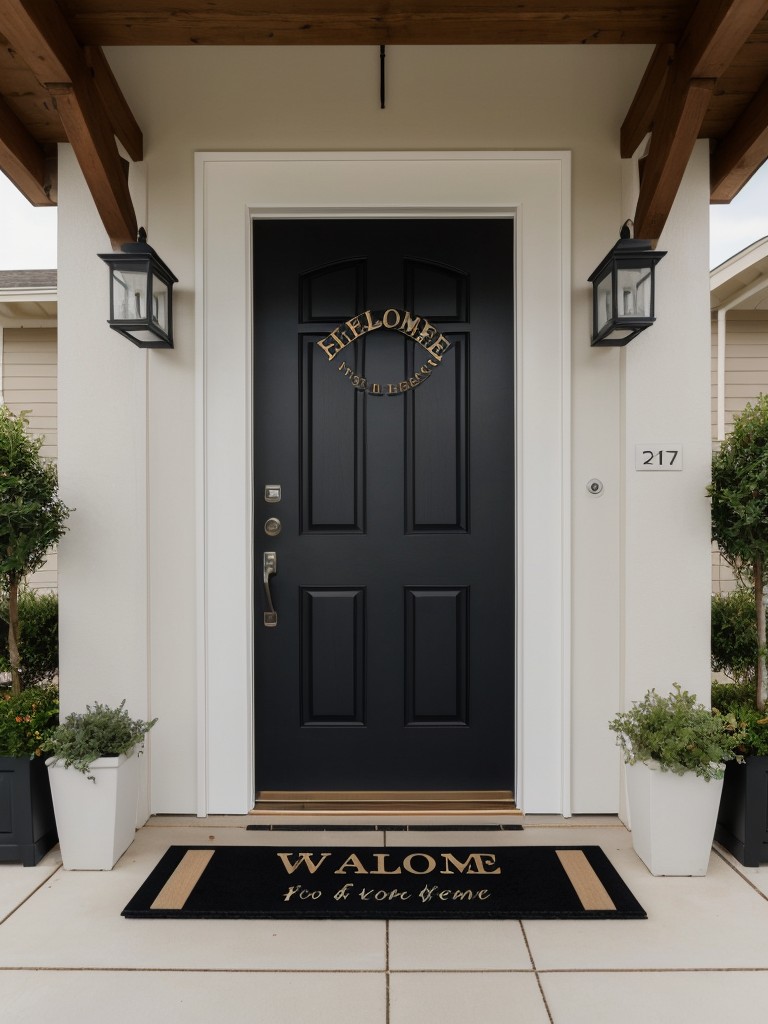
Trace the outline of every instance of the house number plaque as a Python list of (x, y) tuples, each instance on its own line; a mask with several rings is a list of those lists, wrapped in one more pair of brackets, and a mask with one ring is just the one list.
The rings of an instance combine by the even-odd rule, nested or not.
[(395, 383), (373, 383), (357, 373), (342, 358), (337, 368), (356, 389), (374, 396), (402, 394), (417, 387), (430, 377), (433, 372), (439, 365), (451, 344), (438, 329), (427, 320), (403, 309), (391, 307), (384, 310), (367, 310), (356, 315), (335, 329), (316, 343), (331, 362), (346, 348), (360, 338), (383, 327), (401, 333), (423, 349), (423, 362), (413, 376)]
[(683, 471), (683, 450), (680, 444), (646, 444), (635, 446), (635, 469), (639, 471)]

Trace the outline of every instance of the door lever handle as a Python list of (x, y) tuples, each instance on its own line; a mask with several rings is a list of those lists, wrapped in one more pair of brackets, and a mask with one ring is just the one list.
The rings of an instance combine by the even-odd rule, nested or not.
[(270, 586), (270, 577), (277, 574), (277, 559), (276, 552), (268, 551), (263, 553), (263, 575), (264, 595), (266, 607), (263, 617), (264, 626), (269, 628), (276, 627), (277, 623), (277, 614), (274, 608)]

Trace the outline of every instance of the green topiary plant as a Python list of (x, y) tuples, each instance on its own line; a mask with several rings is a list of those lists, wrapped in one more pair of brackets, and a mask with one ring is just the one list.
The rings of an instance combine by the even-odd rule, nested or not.
[(750, 683), (753, 703), (758, 649), (755, 600), (751, 590), (740, 588), (730, 593), (712, 595), (711, 614), (711, 666), (713, 672), (721, 672), (737, 683)]
[(59, 704), (58, 686), (54, 685), (36, 687), (30, 687), (19, 694), (3, 693), (0, 697), (0, 757), (38, 757), (49, 750), (52, 734), (58, 722)]
[(680, 775), (690, 772), (707, 779), (721, 779), (724, 773), (724, 763), (733, 759), (742, 760), (737, 749), (742, 738), (733, 719), (712, 712), (676, 683), (670, 695), (664, 696), (651, 689), (627, 711), (619, 714), (609, 723), (609, 728), (617, 734), (617, 743), (623, 751), (625, 762), (629, 764), (646, 761), (656, 761), (661, 769)]
[(21, 692), (18, 597), (20, 583), (25, 576), (42, 566), (48, 551), (60, 538), (65, 530), (65, 522), (71, 511), (58, 497), (58, 479), (55, 465), (40, 457), (43, 438), (30, 436), (26, 431), (27, 420), (23, 413), (17, 417), (4, 406), (0, 406), (0, 584), (8, 599), (8, 644), (13, 693)]
[[(20, 675), (23, 688), (54, 678), (58, 671), (58, 598), (56, 594), (28, 589), (20, 589), (18, 599)], [(8, 648), (8, 600), (0, 600), (0, 624), (7, 626), (0, 634), (0, 671), (10, 671), (11, 666)]]
[(49, 747), (54, 763), (63, 761), (66, 768), (73, 767), (87, 776), (92, 762), (101, 757), (130, 754), (154, 725), (157, 719), (148, 722), (131, 718), (125, 708), (125, 699), (116, 709), (97, 702), (86, 706), (86, 713), (70, 713), (52, 735)]
[(712, 483), (708, 489), (712, 502), (712, 537), (717, 543), (724, 558), (734, 569), (739, 578), (749, 578), (754, 587), (757, 642), (755, 705), (759, 711), (764, 711), (768, 694), (768, 664), (766, 660), (766, 615), (764, 591), (765, 575), (768, 564), (768, 396), (763, 395), (752, 405), (747, 405), (743, 413), (735, 418), (733, 431), (724, 441), (712, 461)]

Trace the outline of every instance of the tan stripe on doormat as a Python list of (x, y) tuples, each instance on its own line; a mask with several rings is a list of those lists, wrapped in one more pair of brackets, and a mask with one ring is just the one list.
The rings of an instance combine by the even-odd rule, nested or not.
[(213, 856), (214, 850), (188, 850), (151, 905), (151, 910), (181, 910), (194, 889), (202, 874)]
[(555, 851), (585, 910), (616, 910), (615, 905), (582, 850), (563, 849)]

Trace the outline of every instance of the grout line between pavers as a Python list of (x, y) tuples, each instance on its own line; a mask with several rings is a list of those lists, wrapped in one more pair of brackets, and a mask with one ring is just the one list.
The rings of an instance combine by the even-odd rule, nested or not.
[[(391, 982), (390, 959), (390, 922), (387, 918), (385, 921), (385, 972), (384, 976), (385, 984), (385, 1024), (390, 1024), (391, 1020)], [(384, 849), (388, 849), (388, 835), (385, 831), (383, 835), (382, 845)]]
[(555, 968), (545, 969), (511, 968), (419, 968), (383, 970), (376, 969), (314, 968), (199, 968), (145, 967), (0, 966), (0, 976), (4, 973), (146, 973), (169, 974), (269, 974), (305, 975), (324, 974), (344, 975), (415, 974), (439, 974), (506, 975), (521, 974), (548, 975), (571, 974), (690, 974), (703, 973), (721, 974), (768, 973), (768, 968), (757, 967), (651, 968)]
[(618, 967), (614, 968), (600, 967), (586, 967), (584, 968), (543, 968), (536, 971), (540, 974), (649, 974), (710, 973), (768, 973), (768, 967), (658, 967), (638, 968)]
[(742, 873), (736, 865), (717, 848), (713, 846), (713, 852), (735, 873), (751, 888), (766, 901), (768, 901), (768, 895), (752, 882), (750, 878)]
[(385, 923), (385, 1024), (390, 1024), (391, 1018), (391, 982), (390, 959), (390, 923), (388, 919)]
[(545, 1010), (547, 1014), (550, 1024), (554, 1024), (554, 1020), (544, 991), (542, 981), (538, 970), (536, 966), (524, 924), (524, 920), (520, 920), (519, 923), (527, 952)]
[(7, 913), (4, 917), (0, 918), (0, 926), (8, 920), (23, 906), (49, 881), (61, 870), (63, 865), (59, 864), (51, 873), (23, 899)]

